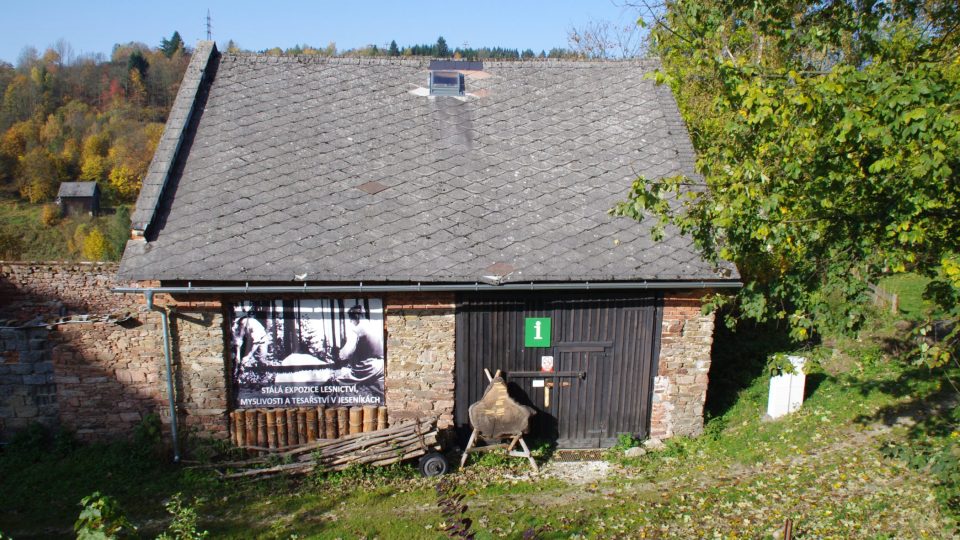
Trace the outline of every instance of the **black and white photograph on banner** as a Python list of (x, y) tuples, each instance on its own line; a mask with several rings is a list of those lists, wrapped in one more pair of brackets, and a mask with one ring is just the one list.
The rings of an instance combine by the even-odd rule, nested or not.
[(233, 367), (232, 374), (233, 394), (238, 408), (274, 407), (384, 405), (384, 338), (382, 300), (378, 299), (333, 299), (246, 301), (233, 305), (231, 325)]

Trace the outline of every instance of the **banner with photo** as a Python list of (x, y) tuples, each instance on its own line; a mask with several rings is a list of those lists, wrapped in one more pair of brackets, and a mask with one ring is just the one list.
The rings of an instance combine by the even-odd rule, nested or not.
[(244, 301), (232, 307), (231, 334), (233, 366), (232, 373), (233, 394), (236, 408), (384, 405), (384, 334), (382, 300), (378, 299), (334, 299)]

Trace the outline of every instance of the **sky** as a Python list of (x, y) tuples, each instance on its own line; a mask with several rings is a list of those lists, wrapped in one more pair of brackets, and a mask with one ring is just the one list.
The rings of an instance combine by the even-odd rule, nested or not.
[(257, 51), (277, 46), (284, 48), (305, 44), (321, 47), (332, 41), (342, 50), (371, 44), (386, 45), (394, 38), (400, 46), (433, 43), (442, 35), (451, 48), (467, 45), (472, 47), (492, 46), (539, 51), (568, 46), (567, 35), (571, 26), (580, 28), (592, 21), (610, 21), (628, 24), (635, 21), (634, 11), (623, 6), (624, 0), (483, 1), (479, 2), (449, 1), (327, 1), (297, 2), (282, 0), (209, 0), (205, 2), (178, 0), (149, 1), (48, 0), (41, 2), (5, 2), (0, 11), (0, 60), (14, 64), (25, 46), (33, 46), (41, 53), (62, 37), (70, 44), (75, 54), (102, 53), (108, 58), (114, 44), (135, 41), (154, 46), (177, 30), (189, 46), (206, 37), (206, 14), (210, 11), (213, 38), (221, 48), (231, 39), (245, 49)]

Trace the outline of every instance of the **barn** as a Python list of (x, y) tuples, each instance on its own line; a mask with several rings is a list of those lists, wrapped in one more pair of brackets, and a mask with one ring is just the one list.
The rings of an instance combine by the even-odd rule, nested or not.
[(166, 417), (220, 436), (229, 436), (231, 411), (260, 407), (385, 405), (391, 422), (433, 416), (450, 431), (467, 429), (466, 407), (479, 398), (486, 384), (484, 370), (505, 372), (515, 398), (537, 409), (534, 435), (574, 449), (611, 446), (621, 433), (642, 437), (700, 433), (709, 366), (714, 316), (700, 313), (703, 297), (740, 286), (736, 267), (712, 264), (700, 257), (689, 239), (668, 227), (661, 242), (650, 237), (650, 220), (641, 223), (609, 214), (636, 177), (695, 176), (693, 149), (670, 91), (646, 77), (658, 65), (653, 61), (571, 61), (467, 62), (429, 59), (289, 57), (221, 53), (206, 41), (196, 48), (132, 216), (132, 235), (120, 264), (118, 292), (137, 295), (162, 318), (171, 411)]
[(56, 200), (61, 211), (61, 215), (66, 216), (85, 216), (83, 215), (95, 216), (99, 214), (100, 208), (100, 191), (97, 182), (61, 182)]

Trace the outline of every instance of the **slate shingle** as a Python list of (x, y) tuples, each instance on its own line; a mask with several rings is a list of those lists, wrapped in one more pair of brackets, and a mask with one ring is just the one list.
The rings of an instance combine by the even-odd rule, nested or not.
[[(423, 96), (429, 60), (270, 58), (248, 55), (211, 55), (216, 70), (199, 117), (189, 126), (193, 146), (181, 149), (182, 163), (175, 168), (171, 160), (181, 133), (168, 124), (134, 215), (134, 228), (152, 223), (145, 242), (131, 241), (121, 263), (121, 277), (139, 280), (291, 281), (294, 275), (307, 273), (309, 281), (424, 281), (475, 282), (495, 262), (515, 268), (503, 281), (574, 280), (691, 280), (736, 279), (737, 272), (730, 264), (717, 270), (697, 255), (691, 242), (670, 228), (660, 244), (649, 238), (650, 219), (640, 223), (610, 216), (607, 211), (625, 196), (636, 173), (654, 178), (684, 174), (693, 176), (694, 154), (670, 92), (644, 77), (657, 65), (651, 62), (485, 62), (483, 77), (466, 76), (467, 98)], [(180, 94), (199, 94), (203, 68), (191, 63)], [(171, 117), (188, 119), (190, 109), (179, 100)], [(386, 188), (370, 195), (358, 188), (373, 181)], [(172, 171), (171, 182), (160, 197), (165, 171)]]

